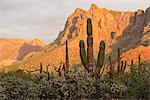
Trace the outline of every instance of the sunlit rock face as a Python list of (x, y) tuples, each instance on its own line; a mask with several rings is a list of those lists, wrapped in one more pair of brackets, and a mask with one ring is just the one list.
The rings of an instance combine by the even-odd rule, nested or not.
[[(35, 68), (41, 61), (45, 65), (49, 63), (53, 64), (51, 65), (59, 66), (59, 65), (61, 61), (65, 62), (65, 47), (64, 42), (65, 44), (66, 38), (69, 42), (69, 55), (70, 65), (73, 65), (80, 64), (79, 47), (79, 41), (83, 39), (86, 43), (86, 26), (87, 18), (91, 18), (93, 27), (94, 49), (94, 54), (95, 60), (97, 57), (99, 48), (99, 44), (100, 40), (105, 40), (106, 44), (106, 55), (111, 55), (112, 55), (115, 60), (117, 48), (120, 48), (122, 52), (123, 56), (123, 58), (127, 60), (129, 57), (130, 53), (134, 52), (137, 53), (137, 49), (141, 54), (142, 60), (147, 60), (150, 55), (149, 51), (148, 53), (149, 47), (149, 43), (150, 19), (150, 8), (146, 9), (146, 11), (144, 11), (140, 9), (134, 12), (128, 11), (114, 11), (99, 7), (94, 4), (92, 4), (89, 10), (85, 10), (80, 8), (78, 8), (68, 17), (65, 25), (63, 30), (59, 33), (58, 37), (56, 38), (54, 42), (44, 48), (45, 52), (36, 57), (34, 56), (28, 60), (19, 63), (18, 65), (22, 66), (26, 66), (26, 68)], [(114, 38), (112, 40), (111, 36), (111, 32), (115, 32), (116, 34)], [(147, 44), (143, 46), (139, 46), (139, 44), (145, 43), (145, 40)], [(135, 58), (133, 54), (133, 59), (136, 59), (137, 55), (138, 54), (135, 54)], [(107, 64), (107, 59), (108, 57), (106, 56), (106, 62)], [(50, 70), (53, 70), (52, 66)]]
[(8, 65), (12, 64), (12, 63), (23, 59), (28, 53), (35, 52), (42, 50), (42, 49), (44, 46), (44, 45), (41, 41), (37, 39), (31, 40), (15, 39), (16, 38), (10, 39), (0, 38), (0, 65)]

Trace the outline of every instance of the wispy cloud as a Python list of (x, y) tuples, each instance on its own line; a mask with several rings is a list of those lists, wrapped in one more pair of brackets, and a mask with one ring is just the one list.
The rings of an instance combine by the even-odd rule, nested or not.
[(150, 5), (150, 1), (148, 0), (0, 0), (0, 37), (19, 37), (29, 39), (34, 38), (38, 38), (46, 42), (48, 42), (52, 41), (56, 38), (59, 33), (59, 31), (63, 30), (64, 25), (68, 15), (72, 12), (73, 12), (75, 8), (79, 7), (83, 8), (87, 8), (92, 4), (90, 3), (95, 3), (99, 6), (104, 7), (111, 9), (118, 10), (135, 10), (139, 8), (140, 8), (144, 9)]

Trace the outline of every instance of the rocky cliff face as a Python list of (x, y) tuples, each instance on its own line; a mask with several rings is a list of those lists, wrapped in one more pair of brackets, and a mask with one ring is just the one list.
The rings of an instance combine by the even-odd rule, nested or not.
[[(45, 53), (39, 54), (39, 56), (31, 58), (23, 62), (16, 64), (20, 66), (24, 66), (27, 68), (34, 68), (41, 62), (46, 65), (48, 62), (57, 66), (61, 63), (60, 62), (65, 60), (65, 46), (63, 45), (66, 39), (69, 40), (69, 57), (71, 65), (75, 65), (80, 63), (79, 48), (79, 42), (82, 38), (86, 43), (86, 22), (89, 17), (92, 19), (93, 30), (94, 46), (94, 56), (96, 59), (99, 46), (100, 39), (101, 40), (105, 40), (106, 44), (106, 55), (112, 55), (114, 59), (116, 57), (115, 56), (117, 48), (120, 48), (123, 54), (124, 59), (128, 59), (128, 62), (133, 57), (129, 57), (130, 53), (135, 52), (141, 52), (142, 60), (148, 60), (150, 55), (149, 50), (150, 52), (150, 45), (149, 47), (150, 41), (150, 8), (146, 9), (146, 11), (141, 10), (135, 11), (137, 12), (123, 11), (114, 11), (103, 8), (99, 8), (94, 4), (92, 4), (89, 10), (86, 11), (86, 10), (78, 8), (68, 17), (64, 30), (60, 32), (57, 39), (50, 45), (45, 48)], [(115, 32), (115, 34), (114, 38), (111, 37), (111, 32)]]
[(104, 8), (100, 8), (98, 7), (94, 4), (93, 3), (88, 11), (78, 8), (74, 11), (74, 13), (69, 16), (66, 23), (64, 30), (60, 32), (60, 33), (57, 39), (56, 40), (58, 44), (63, 44), (66, 39), (70, 40), (74, 39), (75, 43), (79, 44), (78, 43), (80, 39), (86, 40), (86, 21), (89, 16), (92, 19), (93, 29), (94, 43), (99, 43), (99, 41), (103, 39), (104, 40), (106, 41), (108, 45), (110, 45), (111, 37), (111, 31), (116, 32), (116, 35), (113, 42), (115, 42), (131, 38), (133, 38), (132, 42), (131, 40), (130, 42), (134, 44), (140, 41), (138, 40), (143, 36), (142, 32), (143, 33), (144, 28), (148, 26), (150, 23), (150, 9), (149, 7), (146, 11), (140, 10), (139, 10), (135, 12), (128, 12), (130, 11), (124, 12), (120, 12), (108, 10)]
[(31, 52), (36, 52), (42, 50), (42, 49), (44, 46), (44, 45), (41, 41), (36, 39), (32, 40), (27, 40), (17, 39), (13, 38), (15, 39), (9, 39), (1, 38), (0, 41), (0, 65), (9, 65), (16, 61), (22, 60), (24, 57), (26, 55)]

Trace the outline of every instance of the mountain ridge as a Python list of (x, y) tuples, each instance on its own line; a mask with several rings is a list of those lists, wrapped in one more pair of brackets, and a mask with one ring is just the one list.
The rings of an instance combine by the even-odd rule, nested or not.
[(45, 45), (46, 44), (42, 43), (43, 42), (37, 39), (29, 40), (28, 40), (17, 38), (0, 38), (0, 66), (5, 65), (10, 65), (15, 62), (18, 61), (22, 60), (28, 53), (35, 52), (43, 50), (42, 49)]
[[(104, 8), (100, 8), (95, 5), (92, 5), (88, 11), (78, 8), (68, 17), (63, 31), (61, 31), (55, 41), (49, 45), (45, 47), (43, 51), (37, 55), (25, 60), (25, 61), (20, 62), (13, 65), (11, 66), (16, 66), (21, 69), (23, 65), (25, 69), (32, 69), (30, 70), (37, 68), (40, 62), (43, 62), (43, 65), (47, 65), (50, 62), (51, 66), (50, 70), (53, 70), (53, 66), (59, 66), (59, 65), (61, 61), (65, 62), (65, 46), (64, 44), (67, 39), (69, 42), (69, 56), (71, 66), (80, 64), (79, 47), (79, 42), (82, 38), (86, 43), (86, 22), (87, 18), (91, 17), (93, 27), (94, 49), (94, 56), (96, 59), (98, 53), (99, 45), (100, 40), (104, 40), (106, 43), (106, 55), (111, 55), (115, 58), (115, 53), (117, 48), (120, 48), (123, 54), (124, 58), (130, 58), (125, 56), (127, 56), (131, 53), (135, 51), (137, 51), (137, 47), (140, 52), (145, 52), (141, 54), (142, 58), (142, 60), (149, 60), (148, 56), (150, 56), (149, 54), (150, 48), (149, 44), (150, 44), (149, 38), (150, 30), (150, 7), (145, 10), (146, 11), (140, 10), (139, 10), (135, 12), (126, 11), (126, 12), (108, 10)], [(113, 40), (111, 37), (111, 33), (112, 31), (116, 33), (116, 34)], [(132, 51), (128, 53), (128, 50)], [(106, 57), (106, 62), (107, 60), (107, 56)]]

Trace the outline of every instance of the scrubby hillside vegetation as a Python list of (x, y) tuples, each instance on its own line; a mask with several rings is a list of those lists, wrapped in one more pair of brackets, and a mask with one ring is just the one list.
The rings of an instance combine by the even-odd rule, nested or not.
[(21, 70), (13, 71), (15, 72), (0, 73), (0, 99), (3, 100), (37, 100), (66, 99), (74, 99), (72, 100), (81, 99), (87, 99), (85, 100), (96, 99), (106, 100), (117, 99), (132, 99), (136, 99), (149, 100), (150, 96), (149, 82), (150, 72), (148, 69), (150, 65), (150, 63), (148, 62), (141, 62), (139, 67), (137, 63), (136, 65), (131, 65), (131, 68), (129, 72), (122, 73), (119, 78), (115, 75), (110, 77), (110, 71), (104, 74), (100, 77), (99, 78), (95, 77), (90, 77), (87, 72), (83, 69), (84, 70), (80, 70), (77, 68), (75, 68), (68, 72), (64, 72), (64, 77), (60, 77), (60, 76), (56, 74), (50, 73), (49, 74), (42, 70), (35, 74)]

